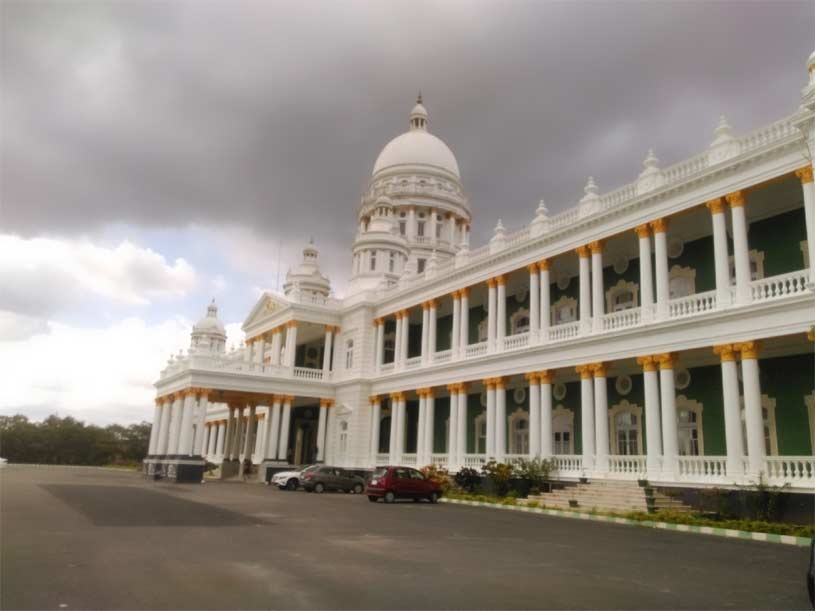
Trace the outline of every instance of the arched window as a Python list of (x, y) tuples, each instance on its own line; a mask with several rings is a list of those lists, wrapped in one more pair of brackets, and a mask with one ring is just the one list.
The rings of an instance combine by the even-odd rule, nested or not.
[(614, 405), (609, 411), (609, 415), (612, 444), (612, 451), (619, 455), (638, 455), (642, 453), (642, 408), (623, 399), (619, 404)]
[(529, 310), (525, 308), (520, 308), (514, 312), (510, 318), (510, 334), (513, 335), (528, 332), (530, 324)]
[(510, 432), (509, 449), (509, 454), (522, 454), (524, 455), (529, 453), (529, 420), (527, 412), (519, 408), (509, 416), (509, 428)]
[(571, 297), (563, 296), (551, 305), (551, 324), (554, 325), (562, 324), (575, 321), (577, 320), (577, 300)]
[(701, 403), (687, 399), (683, 394), (676, 397), (677, 415), (678, 443), (678, 451), (680, 456), (700, 456), (704, 455), (702, 416), (703, 407)]
[(610, 313), (637, 307), (638, 301), (638, 284), (631, 282), (627, 282), (621, 279), (617, 283), (606, 291), (606, 309)]
[(669, 273), (669, 298), (674, 299), (679, 298), (695, 294), (695, 282), (696, 270), (689, 267), (681, 267), (674, 264)]
[(574, 413), (570, 410), (566, 409), (563, 405), (558, 405), (553, 411), (552, 421), (553, 439), (553, 453), (557, 455), (564, 454), (574, 454), (574, 441), (573, 437), (574, 423)]
[[(765, 453), (769, 456), (778, 456), (776, 424), (775, 414), (776, 400), (762, 393), (761, 398), (762, 417), (765, 446)], [(740, 399), (740, 412), (742, 427), (743, 446), (746, 453), (747, 451), (747, 439), (744, 400), (743, 395)]]

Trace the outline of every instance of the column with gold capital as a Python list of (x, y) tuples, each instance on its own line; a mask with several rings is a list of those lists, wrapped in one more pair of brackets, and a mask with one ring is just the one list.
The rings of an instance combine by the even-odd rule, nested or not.
[(540, 281), (538, 267), (537, 263), (533, 263), (527, 266), (529, 273), (529, 294), (530, 298), (529, 337), (530, 344), (538, 343), (539, 339), (540, 315)]
[(654, 290), (653, 281), (654, 283), (651, 253), (651, 237), (650, 229), (648, 224), (636, 226), (635, 231), (638, 237), (639, 253), (641, 317), (643, 321), (650, 321), (653, 316)]
[(452, 311), (452, 324), (451, 347), (451, 355), (453, 359), (458, 358), (460, 351), (460, 329), (461, 325), (460, 320), (461, 315), (460, 300), (460, 294), (458, 290), (454, 290), (451, 294), (453, 310)]
[(656, 318), (660, 320), (668, 317), (668, 303), (670, 296), (669, 271), (668, 267), (667, 246), (667, 231), (668, 223), (666, 219), (658, 219), (650, 223), (654, 237), (656, 277)]
[(541, 413), (540, 420), (541, 424), (540, 443), (541, 449), (540, 454), (542, 458), (546, 459), (551, 458), (553, 452), (552, 407), (552, 394), (553, 372), (549, 370), (538, 371), (538, 379), (540, 387), (540, 395)]
[(745, 207), (746, 203), (745, 194), (741, 191), (737, 191), (727, 195), (725, 198), (731, 210), (734, 258), (736, 282), (736, 303), (746, 303), (750, 301), (750, 287), (751, 277), (747, 228), (747, 223)]
[(495, 340), (497, 320), (497, 300), (496, 283), (494, 278), (487, 279), (488, 295), (488, 330), (487, 334), (488, 350), (492, 352), (495, 348)]
[(580, 375), (581, 385), (581, 436), (583, 472), (589, 472), (593, 469), (595, 452), (595, 433), (593, 387), (593, 369), (591, 364), (585, 364), (576, 366), (576, 372)]
[(540, 293), (540, 328), (539, 335), (541, 341), (546, 342), (549, 338), (549, 334), (551, 311), (550, 273), (550, 260), (544, 259), (538, 262)]
[(726, 213), (727, 205), (723, 198), (716, 198), (705, 203), (710, 212), (713, 226), (714, 266), (716, 290), (716, 301), (717, 307), (723, 307), (729, 305), (731, 300), (730, 287), (730, 279), (728, 257), (728, 245), (726, 225)]
[(487, 399), (486, 412), (486, 450), (487, 458), (491, 459), (495, 457), (495, 411), (496, 397), (495, 382), (493, 378), (482, 380), (486, 390)]
[(713, 352), (720, 357), (721, 363), (723, 404), (727, 460), (727, 476), (737, 476), (743, 474), (743, 464), (744, 448), (742, 431), (739, 384), (737, 369), (737, 351), (732, 343), (714, 346)]
[(604, 314), (604, 299), (603, 262), (603, 241), (594, 241), (589, 244), (589, 248), (591, 253), (592, 269), (592, 287), (591, 291), (592, 295), (592, 326), (594, 331), (602, 331), (602, 318)]
[(673, 477), (676, 470), (678, 451), (678, 432), (675, 387), (674, 366), (677, 359), (674, 353), (664, 353), (654, 356), (659, 363), (661, 408), (662, 438), (664, 454), (662, 468), (663, 472), (666, 476)]
[(530, 458), (535, 458), (540, 455), (541, 437), (541, 397), (538, 372), (530, 372), (525, 374), (525, 378), (529, 384), (529, 454)]
[(756, 477), (763, 471), (766, 454), (764, 427), (758, 364), (760, 343), (756, 341), (741, 342), (734, 345), (741, 355), (744, 395), (745, 427), (746, 431), (748, 463), (751, 476)]
[(658, 476), (661, 470), (662, 458), (662, 441), (659, 386), (658, 361), (654, 356), (647, 355), (636, 358), (637, 362), (643, 369), (643, 377), (645, 412), (646, 438), (646, 468), (649, 476), (654, 477)]
[(582, 335), (591, 332), (591, 287), (590, 254), (587, 246), (581, 246), (576, 249), (579, 260), (579, 311), (580, 329)]
[(459, 290), (460, 302), (460, 320), (461, 326), (459, 335), (461, 344), (460, 349), (460, 355), (463, 359), (466, 355), (466, 351), (469, 344), (469, 297), (470, 289), (465, 287), (465, 288)]
[(795, 172), (801, 183), (803, 194), (805, 217), (807, 244), (807, 249), (809, 264), (809, 279), (810, 283), (815, 284), (815, 183), (813, 179), (813, 166), (811, 162), (806, 165)]
[(609, 433), (607, 387), (607, 365), (603, 363), (593, 363), (594, 387), (595, 427), (595, 470), (601, 472), (607, 472), (609, 468)]

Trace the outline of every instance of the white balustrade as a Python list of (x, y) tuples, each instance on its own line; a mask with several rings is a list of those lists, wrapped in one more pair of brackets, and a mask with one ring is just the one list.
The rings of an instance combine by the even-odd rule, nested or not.
[(602, 330), (607, 331), (621, 329), (636, 326), (641, 323), (641, 312), (639, 307), (637, 307), (603, 315), (602, 320)]
[(480, 469), (487, 462), (485, 454), (465, 454), (463, 462), (465, 467), (476, 468)]
[(677, 474), (678, 479), (692, 481), (715, 481), (720, 482), (726, 479), (727, 473), (727, 458), (723, 456), (676, 456)]
[(472, 344), (468, 345), (465, 350), (465, 358), (470, 358), (483, 355), (487, 353), (487, 342), (479, 342), (481, 343)]
[(815, 456), (773, 456), (765, 458), (765, 467), (768, 483), (775, 485), (789, 484), (792, 486), (806, 486), (811, 487), (815, 486)]
[(698, 293), (668, 301), (668, 316), (671, 318), (679, 318), (711, 311), (716, 308), (716, 290)]
[(503, 462), (509, 464), (514, 465), (518, 463), (523, 460), (529, 460), (530, 458), (528, 454), (506, 454)]
[(578, 320), (573, 322), (565, 323), (553, 326), (549, 328), (549, 341), (558, 341), (570, 339), (578, 336), (580, 324)]
[(452, 357), (452, 350), (447, 349), (449, 350), (439, 351), (434, 354), (432, 359), (434, 363), (442, 363), (450, 361)]
[(609, 472), (621, 477), (636, 478), (645, 474), (646, 470), (646, 457), (643, 455), (611, 455), (609, 458)]
[(807, 291), (806, 286), (808, 278), (808, 273), (806, 269), (753, 281), (750, 284), (752, 301), (762, 301), (775, 299), (788, 296), (801, 294)]
[(415, 466), (417, 462), (417, 454), (402, 454), (400, 464), (407, 466)]
[(503, 350), (511, 350), (529, 346), (529, 332), (524, 332), (513, 335), (504, 338)]
[(576, 474), (582, 472), (582, 455), (553, 455), (552, 458), (555, 464), (554, 472), (561, 474)]
[(421, 355), (416, 357), (408, 358), (405, 364), (405, 369), (416, 369), (422, 365), (422, 359)]
[(387, 453), (377, 453), (375, 458), (376, 462), (376, 465), (388, 465), (389, 463), (389, 454)]
[(446, 467), (447, 465), (448, 456), (447, 453), (431, 453), (430, 464), (440, 467)]
[(302, 367), (293, 367), (293, 377), (298, 379), (317, 380), (323, 380), (323, 370), (319, 369)]

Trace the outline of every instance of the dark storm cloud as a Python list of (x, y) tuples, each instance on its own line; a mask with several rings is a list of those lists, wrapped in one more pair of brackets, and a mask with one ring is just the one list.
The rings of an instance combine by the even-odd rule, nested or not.
[(486, 238), (499, 215), (512, 227), (530, 219), (541, 196), (555, 212), (576, 202), (590, 173), (605, 191), (636, 178), (648, 148), (654, 147), (664, 166), (700, 150), (710, 142), (719, 114), (726, 113), (739, 132), (794, 111), (805, 79), (805, 62), (815, 42), (815, 13), (812, 3), (491, 3), (415, 2), (401, 3), (199, 2), (2, 3), (2, 230), (27, 234), (84, 232), (114, 221), (144, 225), (237, 224), (266, 235), (315, 236), (326, 252), (345, 253), (354, 230), (354, 211), (377, 154), (386, 141), (405, 129), (414, 94), (421, 88), (431, 115), (431, 129), (447, 141), (457, 155), (476, 218), (476, 243)]

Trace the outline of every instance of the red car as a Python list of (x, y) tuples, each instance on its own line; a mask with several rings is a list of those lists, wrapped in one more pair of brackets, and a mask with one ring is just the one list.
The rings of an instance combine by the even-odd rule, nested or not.
[(438, 483), (427, 478), (419, 471), (413, 468), (393, 466), (384, 466), (375, 468), (367, 487), (368, 498), (371, 502), (375, 502), (382, 497), (386, 503), (392, 503), (398, 498), (411, 498), (415, 501), (426, 499), (435, 504), (443, 493)]

